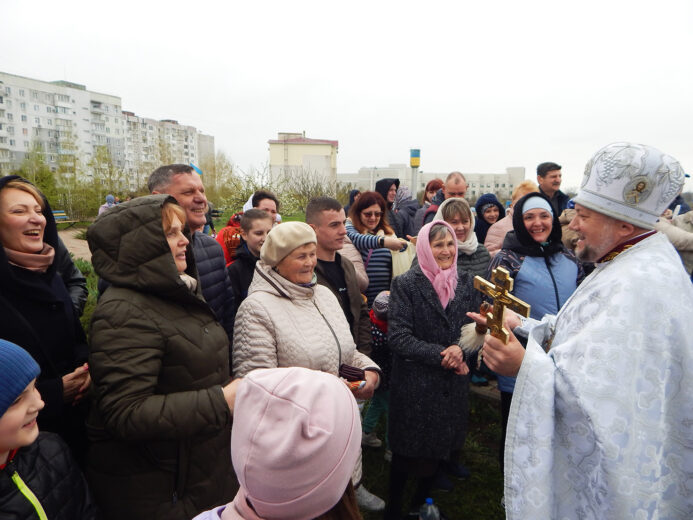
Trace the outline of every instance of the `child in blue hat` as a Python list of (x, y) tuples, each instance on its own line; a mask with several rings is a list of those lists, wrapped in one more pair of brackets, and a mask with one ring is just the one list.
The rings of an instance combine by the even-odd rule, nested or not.
[(90, 498), (86, 483), (64, 442), (55, 434), (39, 432), (36, 419), (44, 404), (34, 382), (40, 371), (38, 364), (24, 349), (6, 340), (0, 340), (0, 509), (4, 518), (21, 519), (35, 518), (57, 520), (64, 519), (87, 520), (96, 519), (96, 510)]

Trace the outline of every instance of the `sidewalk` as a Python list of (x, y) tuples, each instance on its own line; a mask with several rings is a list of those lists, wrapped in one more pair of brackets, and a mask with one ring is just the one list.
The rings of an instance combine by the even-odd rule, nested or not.
[(58, 231), (59, 236), (66, 246), (69, 251), (74, 255), (74, 258), (79, 258), (91, 262), (91, 254), (86, 240), (82, 240), (74, 237), (77, 234), (84, 229), (67, 229)]

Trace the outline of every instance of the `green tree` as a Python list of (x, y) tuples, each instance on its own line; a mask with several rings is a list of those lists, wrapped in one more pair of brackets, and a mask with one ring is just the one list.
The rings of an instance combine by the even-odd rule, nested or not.
[(121, 189), (123, 172), (114, 165), (109, 148), (105, 145), (95, 146), (94, 154), (88, 165), (92, 169), (94, 181), (102, 186), (104, 190), (110, 193), (117, 192)]
[(58, 197), (55, 177), (49, 166), (45, 161), (45, 155), (42, 143), (35, 138), (31, 143), (30, 148), (25, 157), (19, 169), (14, 173), (25, 178), (38, 187), (48, 200), (54, 204)]

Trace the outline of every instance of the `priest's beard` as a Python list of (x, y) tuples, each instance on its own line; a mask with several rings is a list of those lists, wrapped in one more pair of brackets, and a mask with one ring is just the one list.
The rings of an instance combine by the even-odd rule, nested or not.
[(587, 235), (582, 241), (581, 247), (579, 241), (576, 247), (575, 252), (576, 257), (582, 262), (596, 262), (603, 257), (618, 245), (618, 238), (615, 237), (615, 227), (616, 223), (613, 221), (606, 221), (599, 231), (589, 233), (589, 241)]

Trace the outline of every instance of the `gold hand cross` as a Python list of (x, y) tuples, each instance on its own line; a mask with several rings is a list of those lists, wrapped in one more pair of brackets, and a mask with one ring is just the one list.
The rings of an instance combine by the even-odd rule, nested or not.
[(508, 330), (503, 326), (503, 319), (506, 306), (524, 317), (528, 317), (530, 312), (530, 305), (517, 298), (510, 294), (513, 288), (514, 281), (507, 270), (501, 266), (493, 270), (490, 282), (479, 276), (475, 276), (474, 283), (475, 288), (493, 299), (493, 307), (492, 311), (486, 314), (488, 328), (490, 328), (492, 335), (507, 344), (509, 336)]

